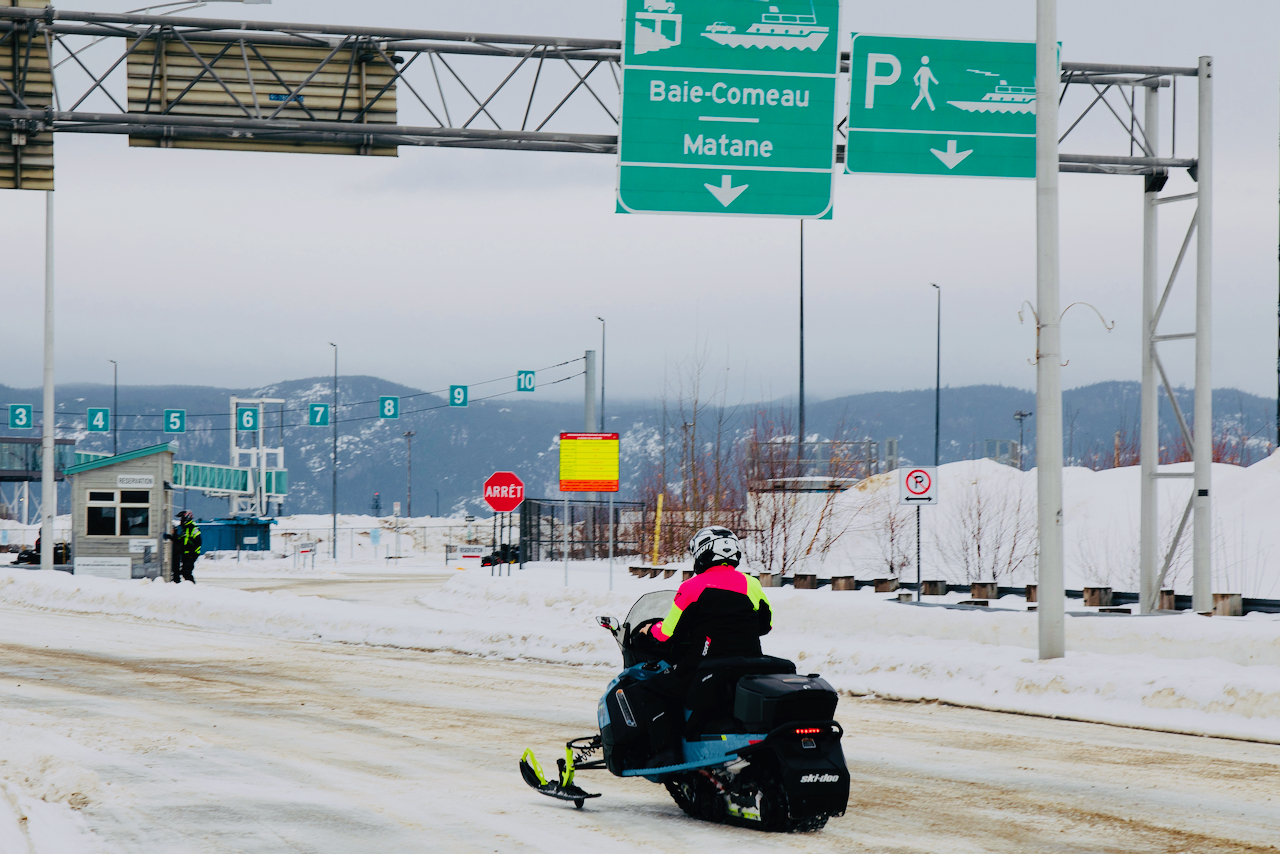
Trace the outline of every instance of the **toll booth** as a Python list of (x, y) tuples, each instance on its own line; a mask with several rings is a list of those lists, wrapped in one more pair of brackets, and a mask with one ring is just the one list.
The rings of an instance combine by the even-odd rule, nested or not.
[(173, 517), (173, 490), (174, 447), (167, 443), (78, 464), (67, 468), (65, 473), (71, 478), (72, 510), (72, 561), (74, 574), (122, 579), (163, 577), (167, 582), (172, 577), (172, 551), (163, 536), (170, 531)]

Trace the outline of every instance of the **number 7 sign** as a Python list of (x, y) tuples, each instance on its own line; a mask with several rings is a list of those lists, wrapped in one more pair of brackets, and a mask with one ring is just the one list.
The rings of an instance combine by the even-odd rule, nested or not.
[(329, 404), (309, 404), (309, 426), (329, 426), (330, 420), (330, 408)]

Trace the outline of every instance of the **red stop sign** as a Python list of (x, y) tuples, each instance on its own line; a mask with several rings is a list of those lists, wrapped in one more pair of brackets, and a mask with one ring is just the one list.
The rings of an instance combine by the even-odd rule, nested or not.
[(518, 476), (511, 472), (496, 472), (484, 482), (484, 499), (495, 512), (510, 512), (516, 509), (524, 499), (524, 484)]

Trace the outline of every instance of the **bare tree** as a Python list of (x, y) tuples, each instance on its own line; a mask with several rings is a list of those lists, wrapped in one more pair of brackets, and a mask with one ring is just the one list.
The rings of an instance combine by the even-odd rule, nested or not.
[(1037, 546), (1035, 502), (1026, 480), (1016, 475), (1011, 479), (1003, 472), (984, 478), (979, 467), (971, 480), (960, 486), (955, 510), (935, 537), (935, 545), (950, 573), (955, 581), (999, 581), (1034, 566)]

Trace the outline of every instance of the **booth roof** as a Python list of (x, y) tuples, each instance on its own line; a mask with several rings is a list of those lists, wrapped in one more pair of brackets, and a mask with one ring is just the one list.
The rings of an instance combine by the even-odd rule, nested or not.
[(65, 469), (65, 474), (72, 475), (168, 451), (175, 451), (174, 443), (164, 443), (157, 445), (143, 448), (117, 455), (94, 460), (69, 467)]

